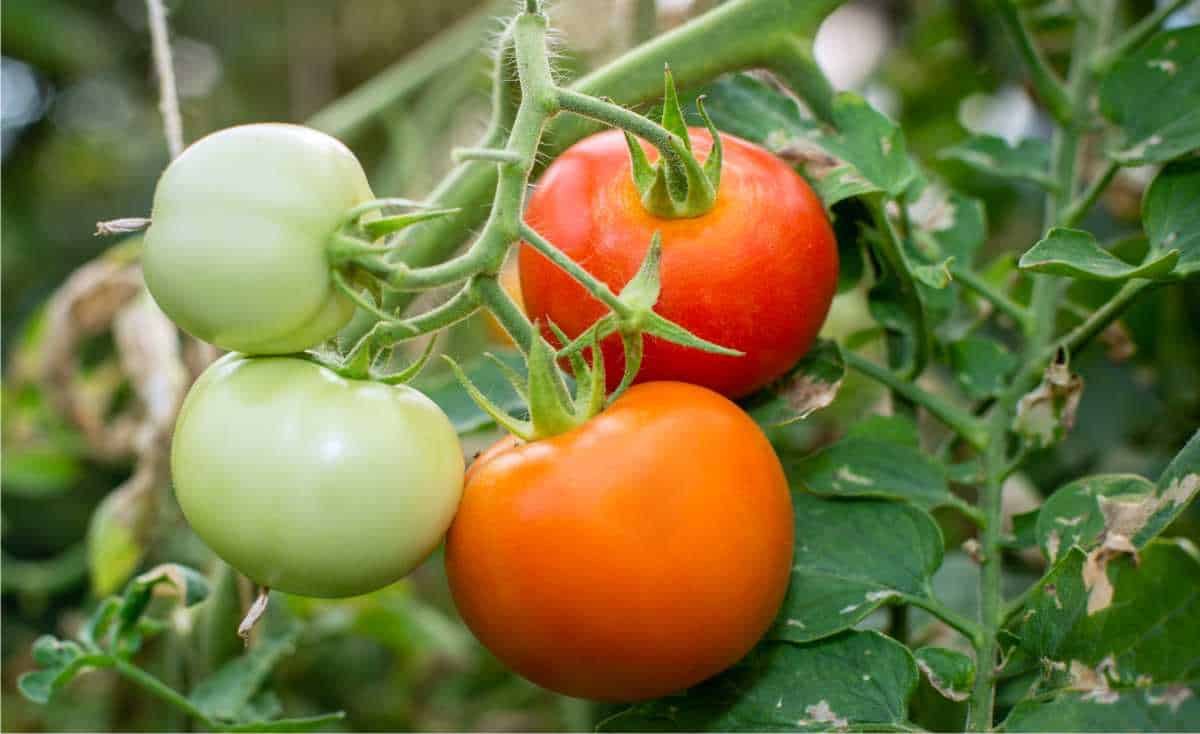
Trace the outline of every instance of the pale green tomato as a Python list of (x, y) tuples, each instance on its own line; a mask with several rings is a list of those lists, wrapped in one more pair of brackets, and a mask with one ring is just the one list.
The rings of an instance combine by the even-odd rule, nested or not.
[(222, 348), (256, 354), (282, 354), (309, 349), (334, 335), (350, 318), (355, 307), (332, 283), (325, 246), (348, 209), (374, 198), (358, 160), (341, 142), (316, 130), (287, 124), (253, 124), (220, 130), (194, 143), (169, 165), (156, 186), (150, 226), (145, 235), (143, 265), (147, 286), (164, 312), (187, 331)]
[(193, 386), (178, 417), (171, 460), (176, 496), (191, 527), (220, 557), (260, 585), (300, 595), (324, 597), (353, 596), (380, 588), (408, 574), (439, 545), (456, 511), (463, 487), (464, 461), (457, 435), (446, 415), (427, 396), (412, 388), (343, 378), (323, 366), (295, 357), (250, 357), (231, 353), (213, 364)]

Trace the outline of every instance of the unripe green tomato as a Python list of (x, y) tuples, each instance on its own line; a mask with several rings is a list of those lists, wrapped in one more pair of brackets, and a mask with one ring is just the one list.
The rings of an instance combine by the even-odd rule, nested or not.
[(374, 198), (358, 160), (341, 142), (316, 130), (288, 124), (252, 124), (220, 130), (194, 143), (169, 165), (156, 186), (150, 226), (145, 235), (143, 265), (147, 286), (164, 312), (189, 333), (225, 349), (256, 354), (280, 354), (303, 351), (333, 336), (350, 318), (355, 307), (333, 284), (326, 253), (327, 243), (348, 210)]
[(323, 366), (295, 357), (250, 357), (232, 353), (215, 362), (193, 386), (180, 412), (173, 441), (171, 463), (176, 496), (191, 527), (222, 559), (261, 585), (299, 595), (326, 597), (353, 596), (380, 588), (408, 574), (439, 545), (454, 515), (463, 487), (464, 461), (457, 435), (448, 418), (432, 400), (413, 388), (343, 378)]

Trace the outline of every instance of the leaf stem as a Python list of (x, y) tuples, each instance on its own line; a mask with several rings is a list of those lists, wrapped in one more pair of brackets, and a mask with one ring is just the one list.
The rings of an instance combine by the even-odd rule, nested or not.
[(989, 302), (1000, 311), (1013, 319), (1024, 334), (1032, 334), (1033, 328), (1031, 312), (1024, 306), (1017, 303), (995, 288), (982, 277), (969, 268), (952, 263), (950, 270), (952, 277), (966, 287)]
[(490, 311), (512, 339), (515, 345), (523, 352), (527, 353), (534, 337), (534, 328), (524, 313), (499, 283), (495, 276), (482, 274), (473, 279), (472, 287), (479, 303)]
[(1060, 217), (1060, 226), (1072, 227), (1082, 220), (1111, 182), (1120, 168), (1120, 164), (1113, 160), (1109, 160), (1102, 171), (1077, 198), (1070, 202)]
[(1029, 71), (1030, 79), (1042, 100), (1055, 119), (1061, 124), (1066, 125), (1070, 123), (1073, 112), (1067, 92), (1062, 82), (1051, 68), (1043, 55), (1033, 41), (1031, 33), (1013, 0), (1003, 0), (997, 4), (997, 9), (1003, 22), (1008, 29)]
[(206, 728), (213, 729), (220, 729), (221, 727), (183, 695), (171, 688), (143, 669), (119, 657), (111, 656), (112, 667), (117, 671), (147, 691), (196, 719)]
[(922, 609), (932, 614), (960, 633), (974, 645), (978, 644), (982, 635), (982, 629), (977, 622), (951, 609), (931, 595), (904, 595), (903, 600), (907, 603)]
[(903, 397), (925, 408), (932, 415), (963, 437), (970, 444), (981, 451), (988, 443), (988, 432), (983, 422), (965, 410), (954, 405), (940, 396), (926, 391), (911, 381), (905, 379), (887, 368), (877, 364), (853, 351), (845, 351), (844, 356), (846, 365), (886, 386)]

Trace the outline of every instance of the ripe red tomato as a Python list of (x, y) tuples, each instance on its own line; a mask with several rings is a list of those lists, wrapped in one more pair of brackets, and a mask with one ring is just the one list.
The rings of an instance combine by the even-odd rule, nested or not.
[[(714, 355), (648, 337), (639, 381), (678, 380), (706, 386), (730, 397), (744, 396), (786, 372), (810, 347), (824, 321), (836, 288), (838, 262), (835, 237), (820, 201), (798, 173), (768, 152), (739, 138), (723, 134), (724, 164), (716, 206), (699, 218), (662, 219), (646, 212), (632, 179), (629, 154), (621, 131), (611, 130), (589, 137), (566, 151), (546, 170), (530, 200), (526, 216), (532, 227), (618, 293), (637, 271), (655, 231), (662, 231), (662, 293), (655, 311), (704, 338), (745, 352), (741, 357)], [(553, 322), (574, 338), (608, 310), (563, 272), (527, 245), (521, 246), (519, 262), (522, 292), (529, 317)], [(614, 335), (603, 343), (610, 390), (619, 382), (625, 364), (619, 338)], [(708, 131), (694, 127), (690, 133), (697, 155), (702, 158), (712, 146)]]
[(506, 665), (539, 685), (572, 696), (611, 701), (631, 701), (659, 696), (694, 685), (738, 661), (767, 630), (784, 597), (791, 569), (794, 531), (790, 494), (780, 463), (760, 429), (734, 404), (710, 390), (676, 381), (636, 385), (596, 418), (568, 433), (522, 445), (510, 437), (489, 448), (470, 468), (462, 501), (446, 540), (446, 568), (457, 609), (476, 636)]

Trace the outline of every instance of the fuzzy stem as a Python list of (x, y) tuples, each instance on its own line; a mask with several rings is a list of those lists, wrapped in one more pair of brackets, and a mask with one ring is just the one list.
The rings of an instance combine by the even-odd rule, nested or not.
[(495, 317), (512, 339), (515, 345), (523, 352), (527, 353), (534, 336), (534, 328), (520, 308), (500, 285), (496, 277), (491, 275), (481, 275), (474, 278), (473, 287), (480, 304), (487, 308)]
[(996, 289), (979, 275), (969, 268), (952, 265), (950, 271), (953, 278), (964, 286), (989, 302), (1000, 311), (1013, 319), (1024, 333), (1029, 334), (1033, 329), (1032, 319), (1029, 310)]

